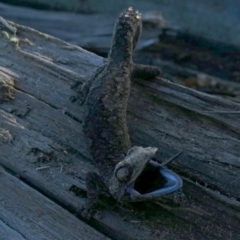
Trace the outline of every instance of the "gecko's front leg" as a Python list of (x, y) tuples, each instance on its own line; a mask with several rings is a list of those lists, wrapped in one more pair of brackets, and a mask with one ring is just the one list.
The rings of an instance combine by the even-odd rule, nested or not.
[(133, 64), (133, 68), (131, 77), (134, 78), (145, 79), (143, 80), (153, 79), (158, 76), (161, 76), (162, 74), (162, 72), (160, 68), (155, 66), (146, 65), (140, 64)]

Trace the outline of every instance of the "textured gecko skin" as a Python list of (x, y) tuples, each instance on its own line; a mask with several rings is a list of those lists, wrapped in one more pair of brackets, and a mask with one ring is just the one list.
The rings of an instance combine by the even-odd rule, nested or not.
[(94, 207), (100, 193), (99, 190), (109, 192), (118, 202), (131, 201), (138, 201), (138, 193), (131, 191), (134, 182), (141, 173), (151, 158), (155, 155), (157, 148), (153, 148), (131, 147), (129, 137), (126, 117), (128, 100), (130, 92), (131, 79), (133, 75), (149, 78), (160, 75), (161, 71), (156, 67), (133, 64), (132, 57), (133, 51), (138, 41), (142, 29), (141, 16), (139, 12), (129, 8), (121, 13), (115, 24), (111, 48), (106, 62), (100, 67), (97, 70), (90, 80), (82, 86), (82, 92), (85, 98), (86, 113), (83, 124), (83, 132), (89, 145), (89, 150), (93, 160), (99, 171), (99, 175), (95, 173), (87, 173), (86, 182), (88, 198), (88, 203), (82, 213), (83, 217), (88, 217), (90, 212)]

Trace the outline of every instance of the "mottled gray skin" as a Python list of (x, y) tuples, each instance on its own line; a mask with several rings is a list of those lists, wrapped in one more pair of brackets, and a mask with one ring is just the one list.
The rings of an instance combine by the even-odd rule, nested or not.
[(83, 125), (83, 132), (89, 144), (89, 148), (91, 156), (99, 171), (100, 176), (95, 173), (88, 173), (86, 179), (87, 192), (89, 202), (82, 214), (84, 217), (88, 217), (90, 211), (94, 206), (99, 194), (99, 189), (108, 191), (116, 200), (121, 202), (130, 197), (125, 195), (128, 185), (132, 183), (142, 171), (146, 164), (154, 155), (157, 149), (152, 147), (147, 148), (135, 147), (131, 148), (128, 132), (126, 116), (128, 100), (130, 92), (131, 79), (132, 75), (143, 76), (144, 78), (153, 77), (162, 73), (159, 69), (155, 67), (139, 65), (133, 65), (132, 58), (133, 51), (138, 41), (141, 31), (141, 15), (136, 11), (130, 8), (121, 13), (115, 24), (113, 39), (107, 62), (97, 70), (90, 80), (82, 86), (82, 91), (85, 98), (86, 114)]

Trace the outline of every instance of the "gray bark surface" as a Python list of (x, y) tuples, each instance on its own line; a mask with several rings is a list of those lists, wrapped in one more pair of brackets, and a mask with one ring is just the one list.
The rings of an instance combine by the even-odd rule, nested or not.
[(1, 240), (5, 240), (14, 239), (18, 240), (27, 239), (35, 240), (68, 239), (74, 240), (83, 239), (98, 239), (105, 240), (109, 239), (98, 232), (86, 224), (78, 220), (75, 216), (45, 197), (40, 193), (30, 187), (22, 182), (16, 177), (9, 174), (0, 167), (0, 194), (1, 198), (0, 205), (0, 210), (1, 214), (0, 219), (0, 236)]
[[(176, 161), (169, 166), (183, 177), (184, 181), (183, 189), (188, 198), (187, 206), (180, 207), (162, 202), (134, 204), (127, 208), (119, 206), (114, 202), (106, 207), (100, 214), (96, 214), (89, 224), (114, 239), (240, 239), (239, 225), (240, 173), (240, 125), (239, 121), (240, 105), (231, 101), (205, 94), (170, 82), (164, 79), (157, 78), (151, 81), (135, 80), (132, 85), (128, 109), (128, 123), (132, 145), (150, 146), (159, 148), (156, 160), (162, 162), (179, 152), (183, 151)], [(81, 48), (26, 27), (16, 25), (18, 40), (11, 38), (12, 32), (8, 31), (9, 37), (1, 29), (0, 56), (0, 164), (12, 174), (16, 175), (46, 196), (70, 211), (77, 212), (84, 202), (84, 197), (80, 193), (85, 191), (84, 179), (86, 172), (96, 170), (91, 161), (81, 129), (81, 120), (84, 109), (76, 102), (71, 102), (76, 93), (73, 86), (78, 81), (85, 82), (97, 67), (102, 64), (103, 59)], [(10, 175), (3, 173), (5, 179), (1, 189), (6, 189)], [(1, 219), (1, 229), (7, 229), (6, 222)], [(9, 201), (13, 202), (15, 197), (9, 194)], [(16, 189), (21, 180), (15, 179)], [(26, 224), (25, 219), (20, 219), (22, 225)], [(22, 194), (18, 194), (19, 198), (23, 198)], [(16, 219), (11, 215), (12, 220)]]

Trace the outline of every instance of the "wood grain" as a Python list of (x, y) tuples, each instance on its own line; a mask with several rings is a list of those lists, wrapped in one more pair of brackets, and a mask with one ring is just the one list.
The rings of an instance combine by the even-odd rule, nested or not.
[(42, 195), (41, 194), (22, 182), (17, 178), (9, 174), (0, 167), (0, 194), (1, 198), (0, 205), (0, 209), (1, 213), (0, 218), (1, 239), (33, 239), (31, 240), (37, 239), (41, 240), (48, 239), (73, 239), (99, 239), (106, 240), (110, 238), (105, 237), (86, 224), (80, 221), (73, 215)]
[[(114, 202), (108, 205), (101, 215), (96, 214), (89, 224), (114, 239), (206, 239), (206, 235), (211, 239), (236, 239), (240, 238), (239, 223), (240, 196), (239, 179), (239, 164), (240, 160), (239, 141), (240, 127), (238, 119), (239, 104), (221, 98), (208, 95), (170, 82), (164, 79), (159, 78), (149, 81), (135, 79), (132, 85), (131, 96), (129, 101), (128, 118), (129, 129), (132, 143), (138, 145), (159, 147), (156, 160), (162, 162), (179, 152), (184, 151), (170, 167), (181, 175), (185, 180), (183, 189), (189, 200), (187, 206), (180, 207), (165, 202), (134, 204), (127, 208), (119, 206)], [(4, 76), (6, 82), (14, 82), (11, 86), (14, 90), (13, 95), (14, 99), (6, 99), (0, 103), (0, 163), (5, 169), (18, 176), (33, 188), (70, 211), (77, 212), (84, 202), (84, 180), (86, 172), (90, 170), (96, 170), (91, 162), (81, 130), (81, 120), (84, 109), (71, 99), (77, 94), (73, 86), (77, 81), (84, 82), (103, 61), (101, 57), (86, 51), (81, 48), (26, 27), (15, 25), (17, 29), (17, 44), (2, 34), (0, 44), (0, 76)], [(72, 191), (73, 187), (79, 190), (78, 196), (76, 191)], [(3, 229), (8, 227), (4, 225)]]

